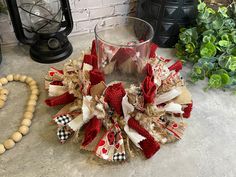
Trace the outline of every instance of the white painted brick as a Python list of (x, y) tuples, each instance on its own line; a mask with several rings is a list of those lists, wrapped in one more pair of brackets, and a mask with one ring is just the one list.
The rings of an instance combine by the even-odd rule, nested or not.
[(76, 9), (75, 5), (75, 1), (73, 0), (69, 0), (70, 4), (70, 8), (72, 12)]
[(95, 25), (100, 21), (98, 20), (91, 20), (87, 21), (77, 22), (76, 27), (77, 28), (76, 31), (83, 31), (87, 30), (94, 29)]
[(114, 14), (117, 15), (122, 15), (126, 14), (130, 12), (130, 5), (128, 4), (120, 4), (122, 5), (117, 5), (115, 6), (115, 10)]
[(90, 15), (88, 14), (90, 14), (90, 10), (88, 9), (81, 9), (77, 10), (77, 11), (72, 13), (73, 19), (73, 21), (77, 21), (88, 20)]
[(102, 19), (106, 20), (106, 26), (111, 26), (115, 24), (124, 24), (125, 23), (125, 19), (123, 18), (114, 18), (117, 16), (111, 16), (113, 17), (104, 18)]
[(102, 0), (74, 0), (75, 6), (75, 11), (76, 9), (87, 8), (102, 7)]
[(73, 24), (73, 28), (71, 33), (72, 33), (76, 32), (77, 24), (77, 22), (74, 22)]
[(130, 1), (128, 0), (103, 0), (103, 6), (107, 6), (121, 4), (127, 3)]
[(94, 9), (90, 9), (90, 19), (93, 19), (103, 17), (112, 16), (114, 13), (114, 7), (104, 7), (102, 8)]
[[(73, 17), (74, 23), (74, 27), (71, 35), (75, 35), (93, 32), (95, 26), (98, 22), (100, 19), (104, 19), (108, 17), (111, 17), (120, 15), (124, 15), (135, 16), (136, 14), (136, 8), (137, 0), (70, 0), (70, 5)], [(4, 23), (1, 23), (1, 17), (0, 20), (0, 32), (2, 36), (4, 45), (5, 44), (16, 43), (17, 41), (13, 32), (10, 21), (8, 16), (8, 19), (4, 19)], [(120, 22), (116, 22), (118, 23), (122, 23), (121, 20)]]
[(74, 36), (79, 35), (86, 34), (90, 33), (90, 30), (78, 30), (80, 31), (76, 31), (70, 34), (69, 36)]

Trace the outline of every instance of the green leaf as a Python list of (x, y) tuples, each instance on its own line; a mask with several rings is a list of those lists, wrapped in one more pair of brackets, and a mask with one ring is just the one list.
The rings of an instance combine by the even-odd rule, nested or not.
[(223, 40), (229, 41), (230, 39), (229, 35), (227, 34), (223, 34), (221, 37), (222, 41)]
[(179, 29), (180, 33), (184, 32), (186, 29), (187, 28), (181, 28)]
[(186, 44), (185, 47), (186, 48), (185, 51), (189, 53), (193, 53), (195, 49), (195, 45), (192, 43), (188, 43), (190, 44)]
[(213, 36), (215, 33), (216, 32), (212, 29), (208, 29), (210, 30), (206, 30), (202, 31), (202, 36), (211, 36), (209, 35)]
[(236, 56), (236, 46), (230, 50), (230, 54), (234, 56)]
[(225, 47), (225, 48), (230, 46), (231, 44), (231, 42), (226, 40), (221, 40), (218, 42), (219, 46), (224, 47)]
[(230, 83), (230, 78), (228, 74), (227, 73), (223, 73), (219, 76), (221, 76), (222, 85), (226, 85)]
[(218, 17), (218, 18), (215, 19), (212, 23), (213, 30), (214, 29), (220, 29), (223, 25), (224, 23), (223, 19)]
[(198, 11), (200, 12), (204, 11), (206, 7), (206, 3), (202, 2), (201, 1), (197, 7)]
[(229, 63), (229, 67), (228, 68), (232, 71), (236, 71), (236, 56), (231, 56), (229, 61), (228, 61)]
[(228, 17), (227, 12), (228, 11), (226, 7), (220, 7), (219, 6), (218, 11), (223, 17), (227, 18)]
[(201, 46), (200, 53), (201, 57), (208, 57), (206, 58), (212, 57), (216, 55), (216, 48), (213, 43), (207, 42), (209, 43), (203, 44)]
[(232, 41), (236, 44), (236, 31), (233, 31), (230, 35)]
[(218, 62), (220, 67), (227, 69), (234, 72), (235, 70), (236, 72), (236, 56), (231, 55), (227, 55), (225, 56), (219, 57), (219, 61)]
[(211, 42), (209, 43), (214, 43), (216, 41), (216, 37), (212, 35), (208, 35), (203, 37), (203, 42), (206, 43)]
[(214, 10), (211, 8), (207, 8), (207, 11), (211, 14), (216, 14), (215, 10)]
[(213, 74), (213, 76), (212, 74), (208, 82), (209, 89), (210, 88), (220, 88), (222, 85), (222, 81), (221, 76), (217, 74)]
[(228, 28), (234, 28), (235, 26), (235, 21), (232, 19), (224, 19), (224, 26), (226, 26)]

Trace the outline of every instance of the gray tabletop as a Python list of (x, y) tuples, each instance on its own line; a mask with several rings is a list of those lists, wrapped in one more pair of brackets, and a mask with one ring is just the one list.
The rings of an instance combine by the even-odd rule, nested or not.
[[(94, 176), (99, 177), (110, 176), (117, 177), (124, 176), (137, 177), (141, 176), (180, 177), (236, 177), (236, 97), (230, 93), (217, 90), (204, 92), (203, 88), (206, 83), (202, 81), (194, 85), (187, 84), (193, 96), (194, 107), (191, 118), (187, 120), (188, 126), (183, 139), (179, 142), (162, 146), (160, 150), (153, 158), (146, 160), (141, 157), (136, 157), (125, 163), (119, 164), (114, 164), (98, 163), (90, 153), (80, 151), (79, 144), (68, 143), (61, 145), (58, 141), (56, 135), (56, 127), (49, 124), (51, 115), (55, 114), (58, 109), (47, 108), (43, 103), (47, 95), (44, 89), (44, 76), (50, 65), (42, 64), (37, 63), (30, 59), (27, 47), (18, 45), (19, 46), (5, 47), (2, 49), (3, 55), (3, 60), (0, 66), (0, 77), (12, 73), (19, 73), (29, 75), (38, 82), (41, 95), (29, 134), (22, 139), (13, 149), (0, 156), (0, 177), (51, 177), (55, 176), (66, 177), (75, 177)], [(2, 142), (18, 129), (27, 99), (29, 92), (28, 88), (23, 84), (14, 82), (6, 86), (10, 91), (6, 105), (0, 112), (0, 142)], [(74, 52), (69, 59), (77, 58), (81, 51), (87, 49), (90, 45), (94, 35), (84, 35), (70, 38), (74, 48)], [(169, 57), (173, 57), (173, 50), (167, 49), (158, 49), (157, 54)], [(186, 66), (183, 71), (183, 76), (190, 69)], [(55, 64), (55, 66), (61, 67), (65, 61)]]

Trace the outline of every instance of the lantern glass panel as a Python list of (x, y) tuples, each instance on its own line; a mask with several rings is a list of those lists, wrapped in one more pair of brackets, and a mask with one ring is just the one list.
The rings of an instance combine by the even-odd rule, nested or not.
[(61, 5), (59, 0), (19, 0), (18, 5), (22, 22), (22, 23), (24, 27), (28, 32), (45, 33), (54, 33), (58, 31), (59, 31), (61, 22), (62, 20), (62, 12)]

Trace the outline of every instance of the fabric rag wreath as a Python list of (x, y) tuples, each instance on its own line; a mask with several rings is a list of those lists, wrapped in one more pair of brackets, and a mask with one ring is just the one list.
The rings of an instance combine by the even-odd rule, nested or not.
[(157, 57), (155, 53), (157, 46), (152, 43), (150, 58), (144, 62), (143, 71), (144, 78), (142, 83), (138, 86), (131, 84), (129, 88), (124, 88), (123, 83), (117, 81), (107, 84), (105, 82), (104, 72), (99, 69), (95, 43), (93, 40), (92, 48), (89, 54), (84, 54), (77, 60), (72, 60), (66, 63), (61, 71), (51, 66), (45, 78), (45, 86), (49, 93), (50, 98), (45, 101), (48, 106), (65, 105), (57, 114), (53, 116), (53, 120), (58, 127), (57, 132), (58, 138), (62, 144), (70, 138), (77, 139), (82, 136), (83, 138), (81, 146), (82, 149), (95, 152), (96, 156), (109, 161), (125, 161), (134, 151), (141, 150), (146, 158), (152, 157), (160, 148), (161, 144), (173, 142), (182, 138), (186, 125), (183, 118), (189, 118), (192, 108), (192, 99), (179, 72), (182, 68), (182, 63), (178, 61), (174, 63), (172, 60)]

